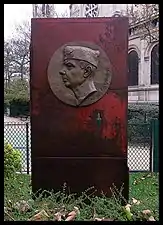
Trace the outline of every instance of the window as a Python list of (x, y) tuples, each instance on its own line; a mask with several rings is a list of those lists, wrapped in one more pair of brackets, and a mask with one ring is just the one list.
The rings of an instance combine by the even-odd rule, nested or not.
[(159, 84), (159, 46), (158, 44), (154, 46), (151, 52), (151, 84)]
[(85, 9), (85, 16), (88, 17), (97, 17), (98, 15), (98, 4), (86, 4)]
[(138, 55), (136, 51), (134, 50), (133, 50), (129, 53), (128, 58), (128, 86), (133, 86), (138, 85)]

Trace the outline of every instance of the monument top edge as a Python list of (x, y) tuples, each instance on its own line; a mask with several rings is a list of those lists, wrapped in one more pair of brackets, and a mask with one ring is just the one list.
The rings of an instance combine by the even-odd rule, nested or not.
[(128, 17), (122, 16), (124, 17), (102, 17), (90, 18), (82, 17), (78, 18), (80, 17), (76, 18), (31, 18), (31, 22), (36, 22), (34, 21), (41, 22), (46, 22), (44, 21), (51, 22), (72, 22), (76, 23), (81, 22), (86, 22), (84, 21), (89, 22), (87, 21), (92, 22), (101, 23), (105, 22), (114, 21), (120, 20), (118, 21), (128, 21)]

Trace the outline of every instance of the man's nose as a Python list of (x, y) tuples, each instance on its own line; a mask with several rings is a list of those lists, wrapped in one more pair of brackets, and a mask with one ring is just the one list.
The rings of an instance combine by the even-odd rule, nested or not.
[(65, 75), (66, 73), (66, 71), (65, 70), (61, 70), (59, 71), (60, 75)]

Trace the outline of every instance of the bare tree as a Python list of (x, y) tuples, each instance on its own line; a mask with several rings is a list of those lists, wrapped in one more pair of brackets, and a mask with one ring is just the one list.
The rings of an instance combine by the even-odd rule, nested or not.
[(13, 72), (13, 60), (14, 58), (12, 52), (12, 46), (10, 41), (5, 41), (4, 44), (4, 81), (6, 89), (10, 84), (10, 82)]
[[(128, 9), (128, 14), (130, 25), (130, 33), (139, 33), (142, 39), (146, 40), (148, 44), (154, 43), (154, 42), (159, 44), (159, 5), (157, 4), (132, 4), (129, 10)], [(159, 52), (157, 47), (157, 49), (154, 61), (158, 66), (159, 64)]]
[(19, 76), (23, 81), (25, 75), (27, 78), (29, 75), (29, 56), (30, 36), (30, 27), (29, 23), (25, 22), (24, 21), (21, 25), (17, 25), (15, 29), (16, 33), (12, 38), (4, 41), (4, 72), (6, 87), (10, 85), (11, 79), (11, 78), (15, 76)]
[(63, 18), (68, 18), (69, 16), (69, 15), (67, 11), (66, 10), (63, 14), (62, 12), (60, 17)]
[(139, 31), (141, 28), (142, 34), (144, 39), (146, 39), (148, 43), (157, 42), (159, 41), (159, 5), (157, 4), (132, 4), (132, 5), (128, 11), (128, 13), (130, 24), (131, 29), (136, 29), (136, 27), (139, 27)]
[(32, 5), (33, 7), (33, 17), (36, 18), (51, 18), (58, 17), (58, 13), (57, 13), (55, 8), (54, 5), (55, 4), (34, 4)]
[[(11, 80), (12, 77), (17, 76), (21, 78), (22, 81), (25, 78), (29, 77), (29, 68), (30, 56), (29, 58), (30, 48), (31, 30), (30, 23), (24, 20), (21, 24), (17, 24), (15, 27), (15, 34), (11, 39), (7, 40), (4, 41), (4, 75), (5, 85), (7, 88), (10, 84)], [(59, 16), (52, 4), (33, 4), (36, 5), (33, 9), (37, 11), (36, 13), (37, 17), (68, 17), (68, 13), (66, 12), (62, 14)]]

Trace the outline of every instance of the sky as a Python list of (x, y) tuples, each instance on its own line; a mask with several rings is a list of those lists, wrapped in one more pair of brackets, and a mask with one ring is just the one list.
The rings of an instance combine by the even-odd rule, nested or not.
[[(30, 20), (32, 16), (32, 4), (4, 4), (4, 38), (8, 38), (11, 37), (13, 32), (14, 32), (14, 28), (16, 24), (20, 24), (22, 20), (23, 21), (26, 20), (30, 21)], [(54, 4), (56, 11), (59, 14), (64, 13), (66, 10), (68, 13), (69, 9), (69, 4)]]

